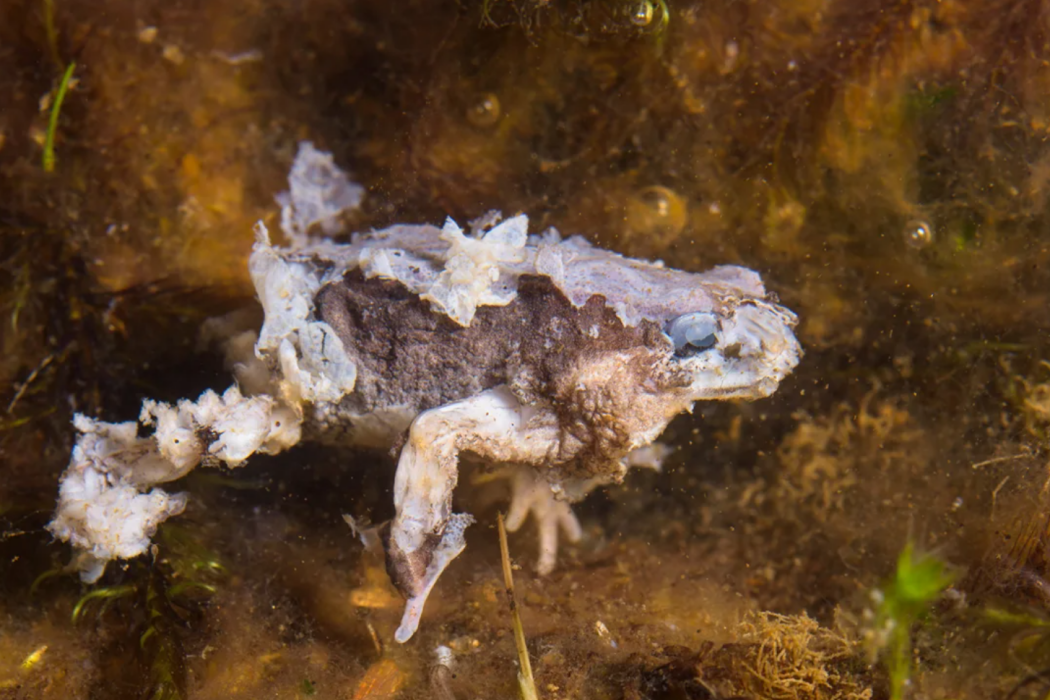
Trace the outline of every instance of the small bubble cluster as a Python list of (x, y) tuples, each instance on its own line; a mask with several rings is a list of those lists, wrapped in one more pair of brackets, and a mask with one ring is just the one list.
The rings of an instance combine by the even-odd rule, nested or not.
[(645, 27), (651, 24), (654, 17), (655, 11), (653, 4), (650, 0), (642, 0), (635, 4), (630, 11), (630, 19), (632, 24), (639, 27)]
[(484, 128), (494, 126), (499, 120), (501, 116), (501, 107), (499, 99), (495, 94), (489, 93), (485, 93), (472, 105), (469, 108), (466, 116), (468, 121), (474, 126)]
[(906, 245), (913, 249), (923, 249), (929, 247), (935, 239), (933, 226), (924, 220), (911, 220), (904, 226), (904, 240)]

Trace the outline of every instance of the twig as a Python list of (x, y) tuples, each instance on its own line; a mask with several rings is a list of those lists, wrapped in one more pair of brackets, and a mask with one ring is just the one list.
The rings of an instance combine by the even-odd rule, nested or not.
[(377, 653), (377, 656), (382, 657), (383, 653), (383, 646), (374, 627), (370, 621), (366, 621), (366, 625), (371, 637), (375, 649)]
[(994, 458), (985, 460), (971, 464), (971, 469), (976, 469), (998, 463), (1020, 459), (1031, 456), (1031, 454), (1027, 452), (1025, 453)]
[(48, 367), (55, 357), (54, 353), (51, 353), (38, 365), (18, 387), (14, 396), (8, 405), (6, 411), (8, 415), (12, 415), (14, 407), (24, 394), (28, 387), (32, 384), (42, 371)]
[(523, 628), (514, 592), (511, 565), (505, 527), (502, 512), (498, 516), (498, 525), (503, 573), (506, 591), (512, 616), (515, 639), (519, 660), (519, 671), (518, 675), (519, 687), (523, 700), (538, 700), (537, 694)]

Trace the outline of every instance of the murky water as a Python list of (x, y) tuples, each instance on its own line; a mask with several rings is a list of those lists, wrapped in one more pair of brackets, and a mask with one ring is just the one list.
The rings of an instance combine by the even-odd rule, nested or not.
[[(550, 225), (618, 251), (697, 271), (728, 262), (751, 267), (798, 317), (804, 361), (773, 397), (754, 403), (707, 403), (673, 422), (663, 440), (676, 449), (661, 472), (639, 471), (576, 506), (586, 537), (563, 551), (551, 576), (537, 576), (532, 524), (510, 537), (517, 600), (540, 698), (969, 698), (1046, 696), (1049, 667), (1050, 243), (1050, 9), (1036, 1), (999, 2), (508, 0), (446, 2), (353, 0), (162, 2), (6, 0), (0, 12), (0, 698), (516, 698), (518, 659), (502, 575), (495, 516), (507, 506), (505, 483), (466, 473), (457, 491), (459, 507), (478, 515), (465, 550), (435, 588), (418, 635), (405, 646), (392, 641), (403, 606), (380, 561), (362, 551), (340, 514), (391, 517), (392, 455), (318, 444), (259, 459), (239, 471), (200, 470), (176, 485), (193, 496), (186, 515), (161, 526), (154, 550), (87, 586), (67, 567), (72, 552), (45, 532), (73, 442), (72, 413), (130, 421), (145, 397), (174, 401), (230, 384), (221, 357), (197, 347), (203, 321), (254, 303), (246, 263), (258, 219), (276, 229), (279, 193), (300, 140), (312, 139), (368, 190), (364, 207), (346, 218), (349, 230), (525, 211), (537, 231)], [(53, 108), (71, 63), (60, 111)]]

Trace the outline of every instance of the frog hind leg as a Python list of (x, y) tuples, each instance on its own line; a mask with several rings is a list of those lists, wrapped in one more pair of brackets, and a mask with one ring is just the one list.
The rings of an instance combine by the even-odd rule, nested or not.
[(387, 569), (395, 585), (407, 599), (406, 609), (394, 639), (403, 643), (415, 634), (427, 597), (447, 565), (465, 548), (464, 531), (474, 520), (469, 514), (452, 514), (452, 494), (458, 478), (459, 453), (468, 451), (487, 461), (524, 463), (538, 466), (544, 463), (557, 439), (556, 421), (541, 409), (520, 404), (508, 389), (502, 387), (482, 392), (472, 397), (425, 411), (415, 418), (399, 458), (394, 485), (395, 516), (384, 542), (387, 555)]

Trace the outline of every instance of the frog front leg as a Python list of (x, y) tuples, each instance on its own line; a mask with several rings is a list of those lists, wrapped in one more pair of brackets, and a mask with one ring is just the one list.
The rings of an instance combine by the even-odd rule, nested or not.
[(506, 520), (506, 529), (511, 532), (517, 532), (531, 513), (536, 524), (538, 535), (539, 557), (535, 568), (539, 576), (546, 576), (554, 570), (558, 553), (559, 529), (563, 532), (570, 542), (579, 542), (583, 535), (583, 530), (567, 499), (558, 499), (552, 490), (550, 483), (533, 469), (525, 465), (514, 469), (511, 479), (511, 499)]
[(595, 488), (614, 481), (630, 467), (644, 467), (659, 471), (665, 458), (672, 450), (661, 443), (653, 443), (633, 450), (622, 458), (623, 471), (611, 471), (606, 475), (563, 483), (555, 490), (545, 475), (530, 467), (516, 465), (509, 467), (511, 484), (511, 500), (506, 521), (507, 531), (516, 532), (531, 514), (536, 526), (538, 534), (539, 556), (536, 566), (537, 573), (541, 576), (549, 575), (555, 567), (559, 548), (559, 530), (572, 543), (580, 541), (584, 532), (570, 504), (581, 499)]
[(473, 397), (423, 412), (413, 422), (398, 462), (394, 487), (395, 516), (386, 540), (387, 568), (393, 582), (407, 598), (405, 613), (395, 636), (398, 642), (406, 642), (416, 631), (427, 596), (445, 568), (465, 547), (464, 530), (474, 519), (468, 514), (452, 514), (452, 494), (457, 481), (459, 454), (465, 450), (491, 462), (513, 462), (538, 466), (546, 463), (557, 445), (557, 422), (554, 415), (546, 409), (520, 404), (508, 389), (501, 387), (482, 392)]

